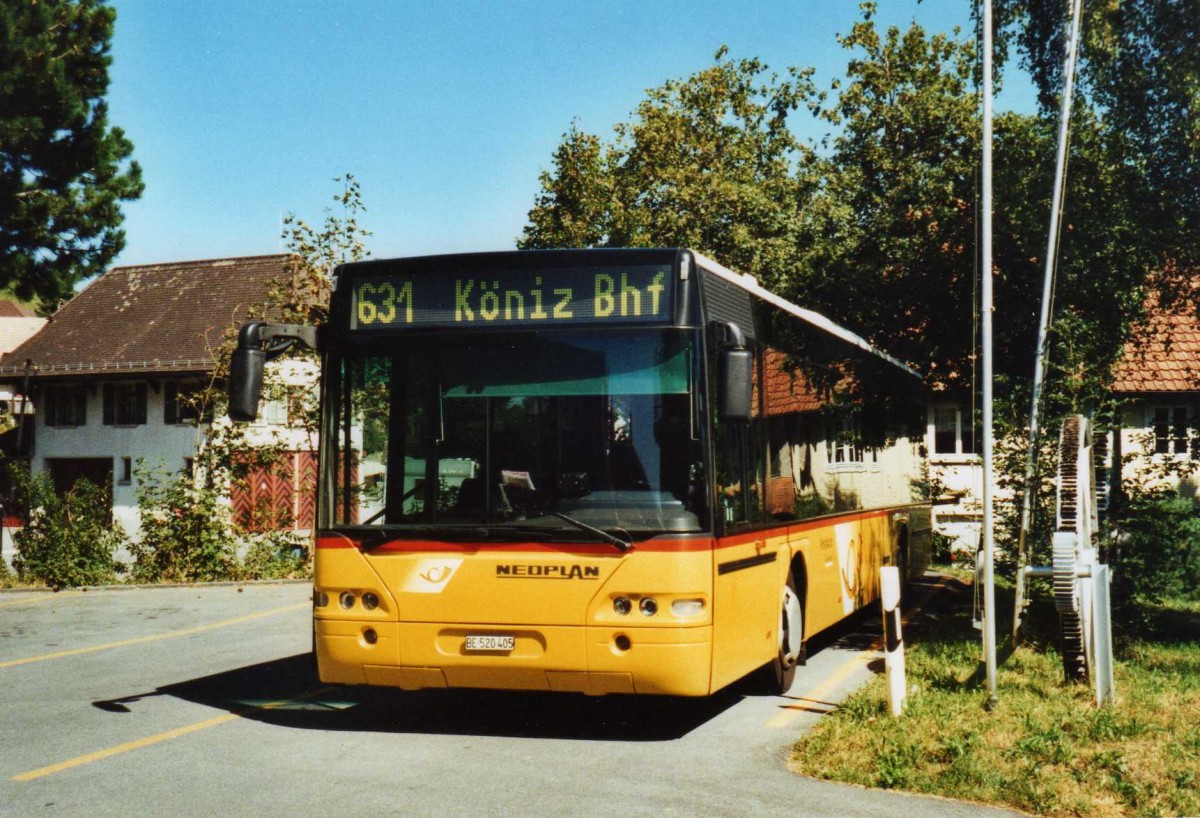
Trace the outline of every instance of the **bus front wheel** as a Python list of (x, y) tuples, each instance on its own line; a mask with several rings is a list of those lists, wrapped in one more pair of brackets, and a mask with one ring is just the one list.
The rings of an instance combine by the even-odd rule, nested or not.
[(764, 668), (764, 680), (769, 692), (775, 695), (781, 695), (787, 692), (791, 686), (797, 666), (804, 661), (804, 649), (803, 640), (804, 624), (803, 603), (798, 591), (793, 571), (789, 569), (786, 582), (782, 589), (780, 597), (780, 617), (777, 630), (777, 650), (775, 659)]

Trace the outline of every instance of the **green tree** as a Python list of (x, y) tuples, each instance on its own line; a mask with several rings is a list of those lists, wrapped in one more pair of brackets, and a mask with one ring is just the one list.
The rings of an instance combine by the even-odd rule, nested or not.
[(331, 198), (342, 212), (327, 207), (319, 229), (290, 211), (284, 218), (282, 235), (286, 249), (297, 260), (292, 274), (274, 283), (264, 311), (278, 321), (309, 324), (322, 324), (326, 320), (334, 271), (338, 265), (364, 259), (367, 254), (366, 240), (373, 234), (360, 224), (361, 214), (366, 211), (358, 181), (351, 173), (332, 180), (343, 188)]
[[(1095, 110), (1099, 128), (1121, 160), (1136, 176), (1139, 186), (1124, 193), (1132, 195), (1137, 224), (1129, 237), (1158, 275), (1168, 300), (1191, 293), (1180, 285), (1192, 276), (1200, 259), (1200, 16), (1194, 3), (1183, 0), (1114, 0), (1084, 4), (1077, 105)], [(998, 0), (997, 9), (1004, 41), (1013, 41), (1038, 87), (1042, 106), (1056, 110), (1062, 82), (1062, 55), (1067, 32), (1067, 5), (1043, 0)]]
[(109, 47), (116, 12), (98, 0), (3, 0), (0, 4), (0, 168), (0, 287), (10, 288), (21, 299), (39, 298), (43, 312), (52, 312), (78, 281), (102, 272), (124, 246), (120, 202), (137, 199), (143, 191), (140, 166), (131, 160), (132, 145), (119, 128), (110, 126), (105, 98), (108, 89)]
[(612, 229), (611, 220), (613, 186), (608, 167), (607, 150), (598, 136), (581, 132), (574, 123), (554, 153), (552, 171), (541, 171), (540, 178), (542, 189), (529, 215), (530, 221), (519, 244), (524, 249), (556, 247), (592, 247), (605, 245)]
[[(872, 4), (864, 4), (864, 18), (839, 42), (853, 54), (835, 100), (820, 113), (833, 132), (820, 193), (805, 216), (806, 253), (792, 295), (817, 300), (818, 307), (929, 374), (932, 383), (969, 386), (978, 343), (980, 104), (975, 84), (977, 57), (973, 44), (957, 35), (927, 34), (918, 26), (878, 31)], [(1083, 107), (1076, 118), (1062, 234), (1056, 301), (1061, 319), (1054, 327), (1057, 406), (1077, 409), (1103, 396), (1130, 322), (1140, 314), (1147, 268), (1144, 255), (1130, 238), (1137, 225), (1134, 201), (1140, 183), (1092, 111)], [(1011, 405), (1006, 420), (1019, 426), (1025, 422), (1045, 259), (1057, 116), (1048, 112), (1037, 115), (1002, 113), (995, 122), (993, 270), (998, 314), (994, 344), (1002, 397)]]
[(525, 248), (576, 246), (691, 246), (745, 272), (774, 280), (793, 266), (796, 216), (806, 192), (799, 168), (815, 160), (812, 151), (798, 141), (787, 127), (788, 116), (814, 95), (810, 72), (793, 72), (781, 79), (756, 59), (732, 60), (723, 47), (715, 55), (715, 64), (683, 80), (671, 80), (649, 91), (630, 122), (618, 124), (611, 142), (571, 127), (553, 156), (553, 170), (542, 173), (542, 189), (518, 246)]
[[(756, 59), (732, 60), (721, 50), (712, 66), (649, 91), (630, 122), (618, 124), (611, 142), (571, 127), (556, 151), (521, 242), (522, 247), (691, 245), (848, 326), (946, 386), (970, 386), (977, 345), (980, 124), (976, 49), (959, 33), (930, 35), (919, 26), (878, 28), (873, 4), (864, 2), (862, 17), (839, 42), (849, 52), (845, 78), (823, 94), (813, 89), (810, 70), (791, 68), (782, 80)], [(1057, 406), (1078, 408), (1103, 394), (1111, 365), (1141, 308), (1148, 266), (1142, 243), (1132, 240), (1142, 221), (1137, 211), (1141, 177), (1092, 107), (1083, 107), (1076, 119), (1061, 250), (1055, 333)], [(996, 123), (995, 254), (998, 372), (1011, 405), (1010, 422), (1022, 424), (1031, 376), (1048, 225), (1056, 114), (1003, 114)], [(803, 144), (790, 132), (789, 117), (806, 106), (831, 134), (818, 144)]]
[(978, 98), (970, 88), (974, 55), (969, 45), (946, 35), (927, 36), (916, 24), (903, 33), (895, 26), (881, 33), (874, 24), (874, 6), (866, 5), (863, 18), (838, 42), (851, 53), (844, 82), (833, 87), (834, 100), (817, 113), (831, 130), (828, 159), (822, 164), (820, 192), (800, 217), (803, 221), (801, 273), (788, 284), (787, 295), (815, 306), (948, 386), (971, 371), (963, 368), (973, 346), (976, 209), (975, 167), (979, 149)]
[[(291, 533), (292, 515), (264, 503), (240, 519), (230, 513), (226, 500), (230, 489), (271, 471), (291, 477), (289, 450), (295, 447), (294, 434), (307, 435), (306, 450), (317, 450), (318, 404), (315, 374), (319, 365), (315, 354), (300, 350), (291, 359), (309, 367), (315, 377), (308, 383), (287, 382), (276, 364), (267, 365), (262, 398), (283, 401), (295, 426), (287, 436), (231, 423), (225, 416), (226, 394), (223, 389), (238, 328), (232, 328), (214, 355), (216, 366), (207, 386), (182, 399), (192, 401), (198, 415), (217, 419), (197, 432), (200, 440), (193, 474), (169, 473), (140, 466), (138, 504), (144, 527), (142, 540), (133, 547), (135, 577), (146, 581), (293, 576), (303, 571), (305, 548)], [(292, 258), (269, 288), (266, 300), (251, 310), (248, 318), (320, 325), (326, 318), (333, 271), (339, 263), (363, 259), (370, 234), (360, 223), (364, 206), (358, 181), (350, 174), (333, 180), (341, 186), (318, 228), (292, 213), (285, 218), (283, 238)], [(235, 539), (247, 548), (241, 564), (237, 560)], [(304, 485), (299, 490), (312, 493), (316, 486)]]

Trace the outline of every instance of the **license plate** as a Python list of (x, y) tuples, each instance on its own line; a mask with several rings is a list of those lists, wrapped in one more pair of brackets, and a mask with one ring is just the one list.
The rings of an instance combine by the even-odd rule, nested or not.
[(467, 635), (465, 639), (464, 649), (468, 652), (511, 652), (515, 646), (515, 635)]

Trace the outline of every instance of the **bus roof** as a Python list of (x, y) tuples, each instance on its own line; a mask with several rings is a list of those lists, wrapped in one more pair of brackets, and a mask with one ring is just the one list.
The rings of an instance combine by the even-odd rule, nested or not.
[(333, 282), (335, 293), (349, 286), (350, 279), (401, 269), (414, 272), (449, 267), (479, 268), (491, 261), (500, 261), (519, 266), (536, 260), (536, 266), (571, 266), (591, 257), (604, 256), (607, 263), (621, 263), (622, 259), (641, 264), (662, 264), (675, 263), (690, 254), (697, 267), (770, 304), (821, 331), (886, 362), (914, 378), (922, 380), (921, 374), (894, 357), (874, 346), (857, 334), (814, 311), (797, 305), (766, 289), (752, 275), (738, 273), (691, 248), (668, 247), (664, 248), (569, 248), (493, 251), (403, 257), (353, 262), (341, 265), (334, 271)]
[(918, 372), (894, 357), (874, 346), (860, 336), (815, 311), (801, 307), (764, 288), (752, 275), (734, 272), (717, 262), (693, 250), (691, 252), (698, 266), (739, 287), (820, 330), (864, 351), (876, 356), (903, 370), (908, 374), (918, 379), (923, 378)]

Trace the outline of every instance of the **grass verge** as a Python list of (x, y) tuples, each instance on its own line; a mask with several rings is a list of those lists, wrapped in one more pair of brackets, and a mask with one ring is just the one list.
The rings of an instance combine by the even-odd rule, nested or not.
[[(818, 724), (793, 750), (791, 765), (795, 772), (823, 779), (956, 798), (1056, 816), (1200, 815), (1200, 603), (1181, 602), (1156, 609), (1143, 636), (1119, 639), (1116, 671), (1117, 703), (1112, 708), (1096, 709), (1090, 689), (1064, 683), (1057, 641), (1057, 614), (1044, 594), (1036, 600), (1028, 619), (1028, 642), (1002, 658), (998, 670), (998, 706), (986, 712), (979, 632), (971, 626), (970, 587), (957, 586), (963, 603), (934, 627), (925, 627), (908, 647), (909, 706), (903, 718), (889, 718), (882, 674)], [(1011, 596), (997, 590), (997, 610), (1011, 610)]]

